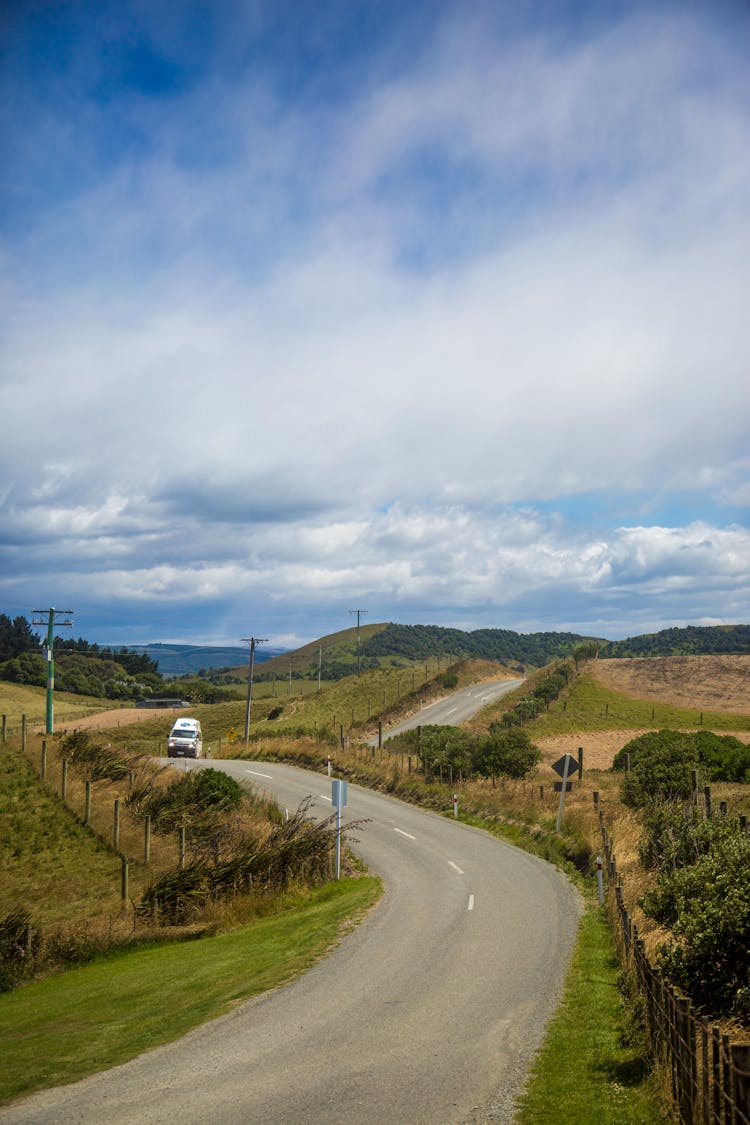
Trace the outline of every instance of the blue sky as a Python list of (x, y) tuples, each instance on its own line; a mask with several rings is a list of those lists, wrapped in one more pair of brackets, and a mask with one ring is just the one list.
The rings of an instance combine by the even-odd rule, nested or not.
[(254, 633), (288, 645), (348, 626), (354, 606), (378, 620), (531, 630), (567, 629), (614, 638), (669, 626), (750, 621), (750, 347), (747, 327), (750, 302), (750, 11), (745, 3), (326, 2), (37, 2), (6, 3), (0, 21), (0, 273), (2, 320), (0, 408), (0, 612), (29, 616), (33, 606), (73, 606), (76, 634), (104, 642), (232, 642)]

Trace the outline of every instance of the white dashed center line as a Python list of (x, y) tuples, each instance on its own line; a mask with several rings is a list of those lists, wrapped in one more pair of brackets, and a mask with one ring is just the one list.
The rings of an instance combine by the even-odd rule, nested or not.
[(464, 874), (463, 870), (455, 863), (453, 861), (449, 861), (449, 865), (459, 874)]
[(412, 840), (416, 840), (416, 837), (398, 828), (394, 828), (394, 831)]
[(272, 779), (272, 775), (269, 775), (248, 769), (244, 771), (249, 774), (267, 779)]
[(473, 894), (469, 896), (468, 905), (468, 911), (473, 911), (474, 907), (474, 896)]

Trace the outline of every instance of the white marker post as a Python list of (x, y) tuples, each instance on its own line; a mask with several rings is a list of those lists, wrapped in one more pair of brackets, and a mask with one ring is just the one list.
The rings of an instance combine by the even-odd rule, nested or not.
[(454, 817), (458, 818), (458, 799), (459, 801), (458, 794), (454, 793), (453, 798), (453, 805)]
[(346, 806), (347, 802), (347, 782), (337, 779), (332, 781), (332, 803), (336, 811), (336, 858), (335, 862), (336, 880), (340, 879), (341, 835), (341, 818), (342, 808)]
[(603, 868), (602, 859), (599, 854), (596, 861), (597, 865), (597, 879), (598, 901), (599, 905), (602, 905), (604, 901), (603, 888)]
[(332, 774), (332, 759), (329, 754), (327, 757), (327, 773), (330, 778)]

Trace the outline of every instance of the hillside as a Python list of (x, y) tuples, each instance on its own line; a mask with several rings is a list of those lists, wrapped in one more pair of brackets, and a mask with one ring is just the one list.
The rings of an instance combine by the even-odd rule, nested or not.
[(603, 646), (600, 655), (607, 659), (611, 658), (722, 654), (750, 654), (750, 625), (739, 624), (735, 625), (673, 627), (651, 634), (646, 634), (627, 638), (621, 641), (609, 641)]
[(719, 655), (655, 657), (594, 661), (588, 667), (597, 680), (612, 689), (640, 699), (657, 700), (677, 706), (741, 714), (750, 711), (750, 655)]

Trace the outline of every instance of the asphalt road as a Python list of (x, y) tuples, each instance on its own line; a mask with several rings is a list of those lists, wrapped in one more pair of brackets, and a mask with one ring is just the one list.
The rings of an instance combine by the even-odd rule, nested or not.
[[(393, 736), (421, 725), (437, 724), (456, 726), (470, 719), (481, 709), (516, 688), (523, 682), (522, 678), (483, 682), (454, 692), (445, 698), (423, 708), (402, 722), (382, 732), (384, 740)], [(372, 745), (377, 744), (377, 737), (369, 740)]]
[[(576, 892), (554, 868), (475, 829), (350, 784), (345, 820), (367, 819), (355, 848), (372, 869), (384, 875), (386, 890), (383, 900), (335, 952), (293, 983), (240, 1006), (175, 1043), (147, 1053), (118, 1068), (62, 1089), (44, 1092), (0, 1113), (2, 1122), (45, 1123), (200, 1123), (204, 1125), (444, 1125), (511, 1121), (513, 1104), (559, 992), (575, 936), (579, 907)], [(203, 762), (270, 790), (290, 809), (311, 794), (320, 816), (331, 811), (329, 778), (275, 763)]]

